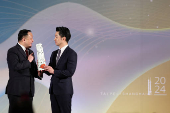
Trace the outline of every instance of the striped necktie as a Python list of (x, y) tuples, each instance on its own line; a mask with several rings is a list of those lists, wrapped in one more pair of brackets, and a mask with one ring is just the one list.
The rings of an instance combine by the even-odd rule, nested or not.
[(57, 64), (60, 57), (61, 50), (59, 48), (58, 53), (56, 61), (56, 65)]
[(26, 53), (27, 59), (29, 54), (28, 52), (28, 49), (25, 50)]

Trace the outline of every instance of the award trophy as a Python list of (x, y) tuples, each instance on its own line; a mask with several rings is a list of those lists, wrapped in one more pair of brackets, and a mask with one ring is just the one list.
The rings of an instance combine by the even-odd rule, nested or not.
[(38, 64), (38, 68), (39, 72), (41, 70), (45, 70), (43, 69), (46, 64), (45, 59), (43, 48), (41, 43), (37, 44), (36, 43), (37, 56)]

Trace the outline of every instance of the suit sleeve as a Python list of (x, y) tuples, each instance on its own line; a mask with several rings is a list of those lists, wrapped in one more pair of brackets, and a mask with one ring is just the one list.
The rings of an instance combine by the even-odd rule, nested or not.
[(28, 60), (22, 61), (19, 60), (19, 56), (18, 55), (14, 50), (10, 49), (7, 54), (7, 60), (9, 68), (9, 69), (13, 69), (17, 71), (20, 70), (28, 68), (31, 68), (31, 64)]
[(67, 69), (65, 70), (54, 70), (54, 76), (58, 77), (59, 78), (63, 78), (72, 77), (76, 69), (77, 63), (77, 56), (76, 52), (72, 52), (72, 54), (68, 57), (67, 61), (68, 59), (67, 64)]
[[(35, 55), (34, 58), (32, 62), (31, 63), (31, 69), (33, 70), (34, 76), (34, 77), (40, 79), (41, 80), (43, 79), (39, 76), (38, 75), (38, 70), (37, 65), (35, 61)], [(32, 52), (31, 51), (31, 53), (32, 53)], [(33, 53), (33, 55), (34, 55), (34, 54)]]
[[(54, 60), (52, 60), (54, 53), (53, 51), (50, 58), (49, 66), (53, 67), (52, 66), (52, 61)], [(46, 74), (50, 76), (51, 75), (53, 75), (47, 71), (45, 71)]]

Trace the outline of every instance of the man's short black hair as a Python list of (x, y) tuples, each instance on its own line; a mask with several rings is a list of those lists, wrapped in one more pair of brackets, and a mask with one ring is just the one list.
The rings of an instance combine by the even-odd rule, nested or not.
[(18, 34), (18, 43), (21, 39), (22, 41), (23, 36), (27, 36), (29, 31), (30, 33), (31, 31), (32, 30), (22, 29), (24, 30), (20, 30)]
[(62, 27), (64, 26), (60, 27), (56, 27), (56, 33), (58, 31), (60, 36), (62, 37), (66, 37), (66, 40), (68, 44), (68, 40), (69, 41), (71, 37), (70, 30), (66, 27)]

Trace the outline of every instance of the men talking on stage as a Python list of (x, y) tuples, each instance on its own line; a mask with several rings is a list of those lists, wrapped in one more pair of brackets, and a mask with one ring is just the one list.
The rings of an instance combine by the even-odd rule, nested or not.
[[(9, 70), (9, 79), (6, 88), (6, 94), (8, 95), (9, 103), (9, 113), (25, 113), (29, 112), (30, 113), (34, 111), (32, 109), (31, 111), (34, 92), (34, 78), (42, 79), (41, 78), (42, 72), (38, 71), (37, 68), (33, 51), (30, 49), (34, 40), (33, 39), (33, 35), (30, 30), (23, 29), (22, 31), (21, 29), (18, 35), (18, 43), (13, 47), (8, 50), (7, 55), (7, 62)], [(24, 107), (29, 109), (25, 109), (24, 110), (23, 105), (19, 104), (23, 101), (27, 101), (26, 102), (28, 106), (26, 106)]]
[(73, 94), (73, 90), (72, 77), (76, 69), (77, 61), (77, 53), (67, 45), (71, 37), (70, 31), (68, 28), (64, 27), (58, 27), (57, 26), (54, 40), (56, 45), (60, 48), (52, 52), (50, 59), (49, 65), (44, 66), (45, 72), (46, 74), (51, 75), (52, 75), (51, 79), (50, 88), (49, 90), (51, 103), (52, 113), (71, 113), (71, 102)]

